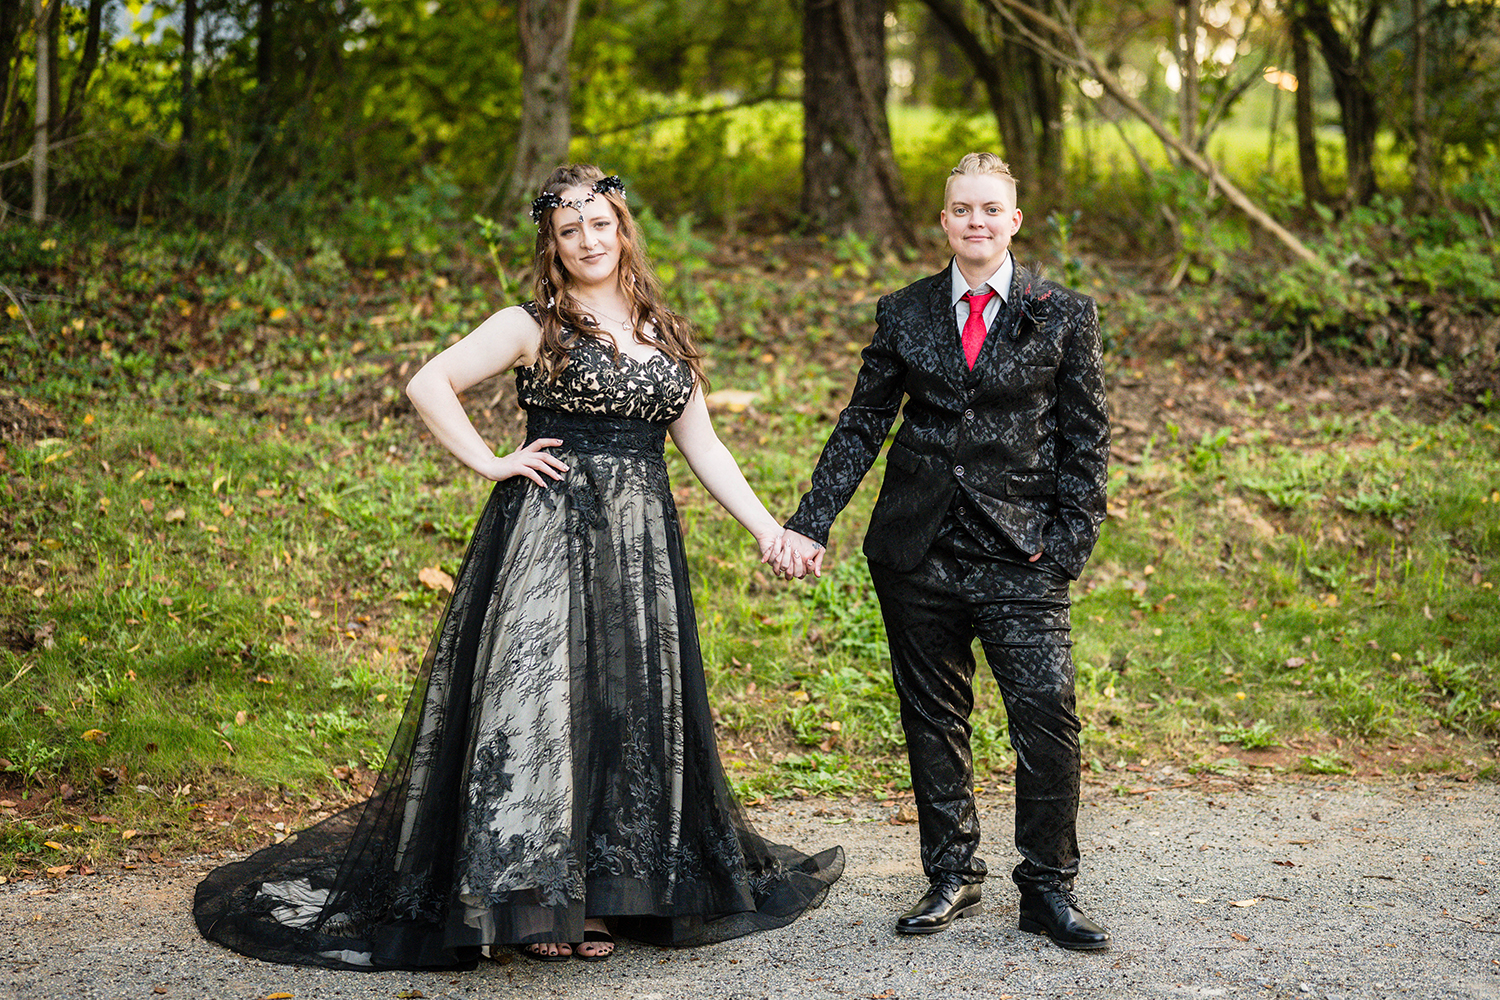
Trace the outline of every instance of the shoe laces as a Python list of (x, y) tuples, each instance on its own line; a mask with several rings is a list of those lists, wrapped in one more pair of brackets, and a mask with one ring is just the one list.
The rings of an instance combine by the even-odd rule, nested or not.
[(1058, 884), (1041, 886), (1035, 894), (1039, 900), (1050, 894), (1054, 894), (1072, 908), (1081, 910), (1077, 897), (1071, 888), (1066, 888)]

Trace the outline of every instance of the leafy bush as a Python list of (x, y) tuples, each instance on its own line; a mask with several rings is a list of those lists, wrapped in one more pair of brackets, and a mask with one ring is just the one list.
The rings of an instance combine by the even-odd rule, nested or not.
[(1493, 263), (1500, 242), (1462, 212), (1415, 216), (1400, 198), (1377, 197), (1367, 206), (1358, 206), (1341, 217), (1325, 206), (1314, 205), (1326, 227), (1322, 233), (1307, 240), (1318, 259), (1247, 270), (1242, 291), (1263, 304), (1269, 333), (1264, 339), (1274, 356), (1289, 354), (1305, 342), (1372, 361), (1386, 362), (1410, 359), (1429, 362), (1460, 362), (1453, 352), (1471, 350), (1477, 345), (1461, 340), (1441, 340), (1432, 318), (1450, 314), (1485, 316), (1500, 308), (1500, 277)]
[(398, 258), (413, 253), (427, 258), (452, 244), (454, 226), (458, 219), (456, 205), (462, 192), (450, 179), (431, 168), (424, 168), (422, 180), (411, 184), (407, 190), (388, 197), (370, 195), (353, 199), (343, 213), (341, 229), (346, 233), (345, 253), (351, 263), (358, 265), (375, 263), (388, 258)]

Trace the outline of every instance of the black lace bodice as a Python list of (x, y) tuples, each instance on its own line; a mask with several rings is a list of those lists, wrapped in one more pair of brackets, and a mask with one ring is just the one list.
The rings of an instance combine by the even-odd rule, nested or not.
[(690, 368), (660, 351), (643, 362), (621, 352), (617, 358), (610, 344), (585, 335), (571, 351), (570, 362), (555, 380), (547, 380), (534, 365), (515, 369), (519, 403), (528, 410), (540, 409), (642, 419), (663, 425), (679, 418), (690, 400), (695, 386)]

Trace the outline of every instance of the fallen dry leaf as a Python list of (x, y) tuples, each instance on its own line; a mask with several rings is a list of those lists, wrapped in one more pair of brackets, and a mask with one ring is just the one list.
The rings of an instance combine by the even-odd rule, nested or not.
[(55, 635), (58, 623), (54, 620), (50, 620), (33, 631), (33, 642), (45, 649), (55, 648)]
[(452, 594), (454, 581), (452, 577), (437, 566), (422, 568), (418, 574), (419, 581), (429, 588), (435, 590), (442, 590)]
[(750, 407), (758, 398), (759, 393), (751, 391), (728, 389), (722, 389), (708, 394), (704, 399), (711, 410), (722, 410), (731, 413), (741, 413)]
[(108, 736), (104, 731), (97, 729), (91, 729), (84, 731), (81, 735), (81, 739), (85, 742), (93, 743), (102, 746), (106, 744)]
[(1240, 908), (1248, 907), (1256, 905), (1259, 900), (1255, 898), (1245, 900), (1231, 901), (1229, 905)]

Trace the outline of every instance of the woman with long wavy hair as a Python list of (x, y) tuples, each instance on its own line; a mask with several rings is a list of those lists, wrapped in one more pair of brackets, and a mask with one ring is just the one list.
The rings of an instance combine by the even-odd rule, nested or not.
[[(406, 391), (436, 439), (479, 476), (495, 481), (371, 799), (204, 879), (193, 908), (202, 933), (235, 949), (268, 960), (346, 968), (463, 967), (507, 944), (540, 961), (607, 959), (621, 936), (661, 945), (702, 944), (784, 925), (818, 902), (843, 869), (841, 848), (810, 856), (759, 838), (729, 792), (715, 745), (684, 551), (662, 451), (668, 433), (708, 491), (754, 536), (764, 562), (774, 557), (782, 534), (713, 430), (704, 396), (701, 356), (687, 322), (666, 306), (618, 179), (586, 164), (555, 170), (531, 209), (537, 228), (533, 301), (503, 309), (422, 367)], [(458, 395), (488, 377), (513, 370), (527, 421), (527, 443), (506, 455), (496, 455), (468, 420)]]

